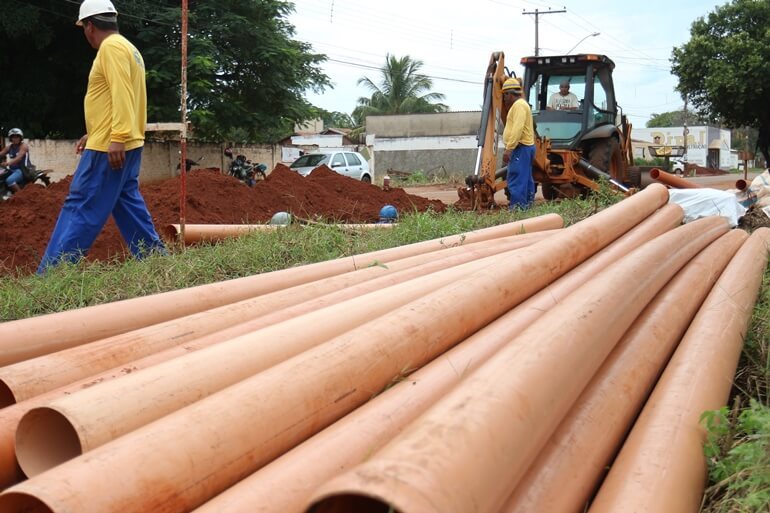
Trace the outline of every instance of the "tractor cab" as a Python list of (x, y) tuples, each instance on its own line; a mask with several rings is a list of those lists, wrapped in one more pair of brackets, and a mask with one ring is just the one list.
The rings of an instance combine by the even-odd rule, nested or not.
[(584, 141), (596, 138), (606, 138), (613, 132), (617, 132), (616, 122), (618, 110), (612, 79), (613, 61), (604, 55), (581, 54), (577, 55), (521, 58), (521, 63), (525, 69), (523, 85), (525, 98), (531, 106), (533, 117), (538, 135), (549, 138), (552, 149), (564, 149), (575, 150), (584, 149)]

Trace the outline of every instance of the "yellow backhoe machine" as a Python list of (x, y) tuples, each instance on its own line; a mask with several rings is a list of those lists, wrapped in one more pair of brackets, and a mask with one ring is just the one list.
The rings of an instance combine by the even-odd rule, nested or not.
[[(536, 135), (536, 151), (533, 166), (533, 180), (540, 186), (545, 199), (580, 196), (599, 188), (598, 180), (604, 178), (623, 193), (640, 186), (640, 169), (632, 166), (631, 127), (616, 101), (612, 78), (614, 64), (607, 56), (594, 54), (526, 57), (520, 60), (525, 72), (522, 81), (524, 99), (531, 105)], [(508, 110), (502, 102), (502, 84), (512, 74), (506, 70), (502, 51), (491, 55), (484, 82), (484, 100), (478, 139), (478, 149), (474, 173), (466, 178), (466, 187), (457, 190), (461, 200), (476, 209), (495, 207), (494, 193), (506, 187), (506, 168), (501, 168), (502, 136)], [(552, 97), (559, 94), (559, 86), (567, 83), (578, 105), (568, 110), (550, 107)]]

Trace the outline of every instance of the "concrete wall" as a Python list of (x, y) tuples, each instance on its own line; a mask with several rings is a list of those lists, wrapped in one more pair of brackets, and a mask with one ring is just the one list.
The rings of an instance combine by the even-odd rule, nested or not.
[(463, 112), (452, 112), (429, 114), (417, 114), (366, 116), (366, 132), (382, 138), (397, 137), (453, 136), (462, 135), (474, 135), (478, 132), (481, 116), (481, 111), (467, 111)]
[(377, 172), (380, 177), (389, 170), (408, 172), (421, 171), (428, 175), (464, 175), (472, 173), (477, 153), (477, 133), (479, 128), (481, 115), (479, 111), (418, 114), (375, 116), (367, 116), (366, 123), (368, 141), (372, 141), (373, 154), (377, 164)]
[[(26, 140), (30, 146), (31, 161), (41, 170), (49, 169), (53, 171), (49, 174), (54, 182), (74, 173), (79, 158), (75, 153), (76, 140)], [(157, 181), (176, 176), (176, 167), (180, 160), (179, 142), (146, 142), (143, 153), (140, 181), (145, 182)], [(217, 144), (187, 143), (187, 158), (198, 161), (201, 167), (210, 167), (225, 170), (229, 167), (230, 161), (223, 153), (225, 146)], [(246, 145), (233, 147), (233, 154), (244, 154), (253, 162), (264, 163), (271, 171), (281, 160), (281, 147), (276, 145)]]

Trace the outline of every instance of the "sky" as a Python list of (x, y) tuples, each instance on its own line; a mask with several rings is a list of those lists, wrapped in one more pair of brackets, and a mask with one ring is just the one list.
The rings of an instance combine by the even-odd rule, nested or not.
[(681, 109), (684, 102), (676, 90), (677, 78), (669, 72), (672, 48), (688, 42), (692, 22), (726, 3), (701, 0), (627, 2), (618, 0), (549, 2), (534, 0), (293, 0), (296, 10), (287, 20), (297, 29), (294, 38), (311, 44), (315, 52), (325, 54), (329, 60), (321, 67), (335, 86), (319, 94), (308, 92), (307, 99), (319, 108), (351, 114), (359, 97), (370, 97), (372, 92), (356, 83), (363, 76), (380, 83), (379, 69), (384, 65), (387, 54), (423, 61), (422, 72), (433, 80), (433, 91), (443, 93), (451, 111), (480, 110), (483, 96), (482, 84), (486, 67), (493, 52), (504, 51), (506, 67), (521, 77), (520, 57), (535, 55), (535, 16), (523, 12), (567, 11), (539, 15), (539, 55), (562, 55), (574, 48), (573, 53), (603, 53), (615, 61), (614, 79), (617, 100), (633, 125), (643, 127), (653, 114)]

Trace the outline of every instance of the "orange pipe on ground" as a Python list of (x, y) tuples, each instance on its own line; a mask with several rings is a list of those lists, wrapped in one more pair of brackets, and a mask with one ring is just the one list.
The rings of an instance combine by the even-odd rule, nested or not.
[[(16, 456), (26, 476), (33, 476), (196, 401), (367, 322), (405, 304), (481, 269), (494, 266), (498, 259), (510, 258), (513, 252), (491, 256), (424, 275), (390, 286), (376, 287), (375, 291), (332, 304), (240, 336), (126, 375), (119, 379), (101, 383), (52, 400), (44, 406), (30, 410), (20, 421), (16, 431)], [(403, 272), (418, 273), (431, 263)], [(347, 295), (348, 289), (336, 293)]]
[(289, 513), (302, 511), (310, 494), (325, 481), (363, 460), (386, 443), (462, 379), (566, 295), (604, 268), (644, 242), (682, 223), (683, 211), (678, 205), (668, 204), (608, 247), (520, 305), (470, 337), (457, 346), (409, 376), (406, 380), (389, 389), (319, 433), (198, 508), (194, 513)]
[(694, 513), (699, 512), (706, 481), (707, 469), (703, 447), (707, 435), (699, 419), (704, 412), (722, 407), (727, 402), (746, 333), (766, 266), (770, 241), (770, 228), (761, 228), (755, 231), (734, 257), (703, 304), (657, 384), (611, 468), (588, 513), (631, 511)]
[[(728, 230), (727, 220), (710, 217), (679, 227), (642, 246), (581, 287), (531, 325), (384, 448), (358, 467), (330, 481), (314, 494), (310, 511), (317, 513), (353, 511), (387, 511), (390, 507), (402, 513), (425, 512), (497, 512), (556, 427), (616, 343), (646, 305), (683, 265), (705, 246)], [(668, 266), (655, 265), (663, 258), (668, 259)]]
[[(218, 241), (223, 239), (237, 237), (258, 231), (274, 231), (280, 227), (284, 227), (287, 225), (247, 224), (195, 224), (191, 225), (185, 224), (184, 242), (187, 244)], [(181, 225), (177, 224), (167, 224), (162, 229), (162, 235), (167, 240), (176, 241), (181, 232)]]
[[(45, 504), (50, 511), (111, 512), (131, 513), (149, 511), (179, 512), (195, 507), (337, 419), (351, 411), (409, 369), (420, 366), (491, 321), (654, 212), (668, 200), (664, 186), (653, 186), (535, 245), (520, 250), (481, 271), (408, 304), (395, 311), (217, 393), (7, 490), (0, 497), (0, 510), (16, 511)], [(105, 490), (119, 475), (120, 487), (109, 487), (109, 493), (95, 494), (93, 490)]]
[(652, 301), (623, 337), (570, 410), (500, 512), (506, 513), (545, 512), (578, 513), (585, 511), (585, 505), (591, 497), (658, 377), (699, 308), (729, 261), (749, 235), (741, 230), (734, 230), (725, 234), (695, 257)]
[[(223, 239), (237, 237), (257, 231), (272, 231), (286, 225), (246, 224), (185, 224), (185, 244), (193, 244), (203, 242), (215, 242)], [(350, 224), (328, 225), (338, 227), (342, 229), (349, 230), (388, 229), (393, 227), (394, 223), (371, 223), (369, 224)], [(176, 240), (181, 232), (180, 224), (168, 224), (163, 229), (163, 237), (168, 240)]]
[(669, 186), (680, 189), (697, 188), (702, 188), (700, 185), (657, 168), (653, 168), (650, 172), (650, 178)]
[[(213, 309), (70, 349), (0, 368), (0, 407), (25, 399), (164, 350), (181, 346), (185, 354), (191, 341), (204, 336), (212, 336), (221, 341), (266, 326), (262, 316), (291, 307), (291, 309), (272, 316), (273, 321), (293, 316), (378, 288), (394, 284), (412, 277), (506, 250), (524, 246), (548, 236), (549, 231), (507, 237), (450, 248), (437, 254), (428, 253), (394, 261), (385, 266), (374, 266), (245, 300), (238, 303)], [(336, 290), (342, 290), (340, 294), (331, 297), (319, 298)], [(357, 286), (371, 279), (380, 280), (368, 285)], [(312, 304), (302, 303), (318, 297), (319, 302)]]
[[(335, 303), (369, 291), (378, 289), (436, 269), (489, 255), (499, 250), (506, 251), (525, 246), (549, 236), (554, 231), (548, 231), (507, 237), (449, 248), (437, 254), (423, 254), (389, 263), (387, 267), (375, 266), (355, 272), (360, 275), (376, 273), (384, 275), (357, 285), (351, 283), (344, 289), (263, 315), (249, 321), (197, 338), (187, 339), (188, 332), (195, 333), (194, 326), (201, 314), (195, 314), (171, 323), (165, 337), (180, 343), (168, 349), (122, 365), (41, 394), (0, 410), (0, 489), (15, 483), (22, 477), (17, 468), (14, 440), (16, 427), (22, 416), (32, 408), (45, 406), (48, 401), (125, 375), (127, 371), (133, 372), (186, 354), (202, 348)], [(75, 365), (95, 352), (92, 344), (67, 351), (83, 352), (84, 348), (87, 353), (73, 359), (73, 365), (67, 365), (61, 362), (54, 365), (53, 369), (66, 369), (69, 373)], [(278, 292), (266, 296), (265, 311), (280, 308), (282, 294)], [(151, 328), (146, 328), (144, 337), (125, 335), (132, 344), (136, 342), (142, 348), (150, 343)], [(286, 299), (291, 300), (299, 299), (301, 290), (315, 285), (307, 284), (286, 290)], [(214, 316), (202, 321), (201, 326), (217, 325), (218, 317)], [(114, 346), (105, 350), (113, 358), (118, 351)], [(342, 275), (315, 282), (343, 280)], [(36, 384), (40, 382), (33, 371), (29, 379)], [(138, 355), (138, 348), (133, 348), (128, 354)], [(54, 380), (50, 376), (41, 381), (48, 382)], [(179, 327), (186, 331), (172, 330)], [(44, 375), (41, 369), (38, 376)]]
[(363, 268), (375, 262), (387, 262), (460, 244), (492, 239), (502, 236), (561, 228), (564, 222), (556, 213), (471, 232), (439, 238), (408, 245), (267, 273), (137, 298), (18, 320), (0, 323), (0, 366), (6, 365), (158, 323), (274, 291)]

